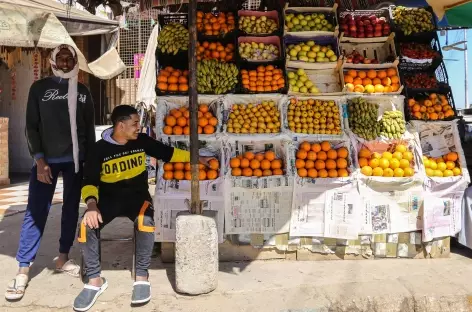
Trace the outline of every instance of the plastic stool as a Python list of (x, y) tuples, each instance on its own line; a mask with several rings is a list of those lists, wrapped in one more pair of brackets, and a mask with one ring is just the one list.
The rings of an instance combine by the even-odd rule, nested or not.
[[(134, 282), (136, 275), (136, 229), (133, 230), (133, 237), (129, 238), (101, 238), (99, 229), (96, 229), (96, 235), (99, 242), (99, 260), (101, 263), (101, 242), (116, 242), (120, 241), (123, 242), (127, 242), (132, 241), (133, 245), (132, 265), (131, 272), (131, 277)], [(86, 274), (84, 257), (83, 252), (81, 249), (80, 268), (80, 275), (83, 282), (87, 284), (88, 280)]]

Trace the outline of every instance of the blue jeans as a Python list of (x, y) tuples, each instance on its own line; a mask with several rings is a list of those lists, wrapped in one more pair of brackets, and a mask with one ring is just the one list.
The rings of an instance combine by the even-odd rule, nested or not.
[(82, 174), (82, 167), (76, 175), (73, 161), (66, 163), (57, 163), (49, 164), (53, 178), (51, 184), (46, 184), (37, 180), (37, 169), (36, 165), (32, 168), (29, 186), (29, 190), (28, 203), (21, 231), (18, 251), (16, 258), (21, 267), (28, 267), (35, 259), (45, 227), (52, 200), (54, 195), (59, 174), (62, 173), (64, 186), (63, 201), (61, 223), (61, 235), (59, 241), (59, 253), (68, 254), (75, 238), (76, 231), (79, 213), (79, 207), (81, 194)]

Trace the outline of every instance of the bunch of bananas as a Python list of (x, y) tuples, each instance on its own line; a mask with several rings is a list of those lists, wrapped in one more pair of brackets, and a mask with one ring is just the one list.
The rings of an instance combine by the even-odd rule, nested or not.
[(197, 63), (197, 81), (198, 85), (197, 89), (199, 93), (223, 94), (229, 91), (235, 87), (238, 81), (237, 77), (238, 75), (238, 70), (235, 64), (229, 63), (224, 63), (214, 59), (204, 60)]
[(187, 29), (182, 24), (176, 23), (171, 23), (164, 26), (160, 32), (158, 38), (158, 50), (163, 53), (176, 55), (180, 51), (184, 51), (188, 50), (189, 40), (189, 33)]

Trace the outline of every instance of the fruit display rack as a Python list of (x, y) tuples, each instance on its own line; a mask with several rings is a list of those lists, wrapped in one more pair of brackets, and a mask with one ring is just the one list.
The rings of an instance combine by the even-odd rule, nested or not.
[(454, 100), (452, 95), (452, 91), (450, 87), (444, 87), (439, 89), (436, 91), (423, 91), (407, 90), (405, 98), (405, 116), (407, 120), (436, 121), (449, 121), (457, 118), (457, 112)]
[(442, 54), (438, 36), (436, 32), (432, 32), (427, 34), (423, 34), (422, 36), (410, 37), (400, 36), (395, 38), (396, 42), (397, 55), (399, 56), (400, 60), (399, 67), (401, 71), (405, 71), (434, 70), (439, 66), (442, 60)]
[(321, 36), (325, 35), (338, 36), (339, 32), (337, 17), (337, 9), (338, 5), (334, 3), (334, 7), (286, 7), (284, 12), (285, 18), (284, 35), (309, 36)]
[(436, 31), (437, 28), (435, 16), (431, 7), (417, 8), (407, 8), (400, 6), (390, 6), (388, 10), (391, 22), (391, 25), (397, 36), (408, 36), (412, 37), (417, 36), (421, 36)]
[(404, 84), (407, 91), (409, 90), (420, 91), (430, 91), (440, 89), (445, 87), (449, 87), (449, 81), (446, 69), (444, 62), (441, 62), (435, 70), (431, 69), (418, 71), (401, 71), (401, 80)]

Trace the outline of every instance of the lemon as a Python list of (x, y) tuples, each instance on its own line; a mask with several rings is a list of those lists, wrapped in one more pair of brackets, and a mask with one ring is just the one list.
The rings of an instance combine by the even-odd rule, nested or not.
[(447, 167), (446, 163), (442, 162), (438, 163), (437, 166), (438, 168), (437, 169), (443, 172), (447, 169)]
[(377, 167), (373, 169), (373, 176), (383, 176), (384, 173), (382, 168), (378, 167)]
[(364, 166), (363, 168), (362, 166), (361, 173), (364, 174), (366, 176), (372, 176), (372, 171), (373, 171), (371, 167), (369, 166)]
[(398, 159), (394, 158), (390, 160), (390, 168), (394, 170), (400, 167), (400, 161)]
[(401, 159), (400, 162), (400, 168), (409, 168), (410, 164), (410, 162), (409, 161), (405, 159)]
[(369, 166), (374, 169), (378, 167), (379, 167), (379, 159), (371, 159), (369, 162)]
[(389, 168), (390, 164), (388, 160), (384, 158), (380, 158), (382, 159), (379, 159), (379, 167), (381, 167), (383, 169)]
[(426, 168), (430, 168), (430, 161), (426, 158), (427, 159), (423, 159), (424, 167)]
[(394, 173), (394, 171), (390, 168), (384, 168), (383, 172), (383, 176), (386, 177), (393, 177)]
[(400, 144), (396, 146), (395, 151), (398, 152), (403, 153), (407, 151), (407, 147), (404, 145)]
[(434, 170), (434, 176), (437, 177), (443, 177), (443, 172), (439, 170)]
[(382, 158), (388, 159), (388, 160), (392, 159), (393, 155), (389, 152), (386, 152), (382, 153)]
[(434, 176), (434, 170), (430, 168), (426, 168), (426, 174), (429, 178), (430, 177)]
[(413, 168), (411, 168), (407, 167), (409, 168), (404, 168), (404, 176), (406, 177), (410, 177), (414, 175), (414, 172)]
[(400, 160), (403, 158), (403, 154), (400, 152), (394, 152), (392, 156), (397, 159)]
[(403, 153), (403, 159), (407, 159), (408, 161), (412, 161), (413, 159), (413, 153), (408, 151), (407, 151)]
[(453, 168), (452, 170), (454, 174), (454, 176), (458, 176), (461, 175), (461, 169), (457, 167)]
[(452, 170), (446, 169), (448, 170), (444, 170), (443, 175), (445, 177), (450, 177), (454, 175), (454, 174)]
[(374, 152), (373, 154), (372, 152), (371, 158), (380, 159), (381, 159), (382, 155), (380, 153), (376, 152)]
[(403, 177), (404, 175), (404, 170), (400, 168), (396, 168), (394, 171), (394, 176), (397, 177)]
[(438, 166), (436, 162), (434, 160), (430, 160), (430, 163), (429, 168), (431, 168), (433, 170), (437, 170)]

